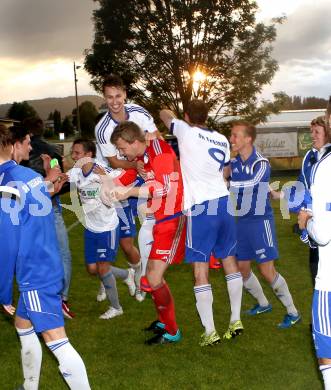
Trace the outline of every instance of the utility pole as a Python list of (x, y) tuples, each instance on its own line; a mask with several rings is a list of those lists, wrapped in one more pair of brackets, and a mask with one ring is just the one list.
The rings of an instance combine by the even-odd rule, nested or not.
[(76, 108), (76, 118), (77, 130), (80, 137), (81, 135), (80, 118), (79, 108), (78, 103), (77, 84), (78, 80), (76, 76), (76, 69), (78, 69), (82, 66), (76, 66), (75, 61), (74, 64), (74, 76), (75, 90)]

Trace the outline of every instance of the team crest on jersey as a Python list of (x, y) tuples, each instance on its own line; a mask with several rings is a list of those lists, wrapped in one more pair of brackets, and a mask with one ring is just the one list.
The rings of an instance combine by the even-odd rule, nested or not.
[(143, 159), (145, 164), (147, 164), (149, 162), (149, 158), (147, 154), (145, 152), (144, 157)]

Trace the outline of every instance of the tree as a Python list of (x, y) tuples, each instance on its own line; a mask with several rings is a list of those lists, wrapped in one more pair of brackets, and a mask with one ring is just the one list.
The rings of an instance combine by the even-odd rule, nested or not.
[(23, 121), (24, 119), (31, 118), (39, 118), (39, 117), (35, 109), (25, 101), (21, 102), (14, 102), (9, 109), (7, 113), (7, 117), (16, 120)]
[(61, 130), (62, 119), (61, 118), (61, 112), (55, 109), (53, 113), (54, 129), (55, 133), (57, 133), (58, 134)]
[[(92, 102), (88, 101), (85, 101), (79, 105), (80, 122), (82, 135), (87, 137), (94, 136), (94, 130), (96, 123), (96, 119), (98, 115), (98, 112), (95, 106)], [(76, 127), (76, 110), (75, 108), (72, 112), (73, 116), (73, 122)]]
[(291, 110), (314, 109), (324, 109), (326, 108), (328, 104), (328, 100), (323, 98), (315, 97), (316, 96), (305, 97), (297, 96), (295, 95), (291, 97), (287, 95), (284, 94), (284, 99), (282, 104), (281, 105), (281, 109), (284, 110)]
[(65, 133), (65, 135), (66, 137), (70, 135), (74, 134), (74, 126), (72, 122), (72, 116), (70, 115), (66, 115), (62, 123), (61, 130), (61, 132)]
[(271, 58), (272, 44), (276, 36), (275, 24), (283, 20), (278, 18), (271, 24), (256, 23), (255, 16), (257, 5), (250, 0), (128, 0), (124, 2), (119, 0), (95, 0), (101, 7), (94, 11), (95, 39), (91, 49), (86, 51), (85, 68), (92, 76), (92, 85), (99, 90), (103, 78), (111, 72), (120, 74), (129, 87), (129, 95), (137, 102), (156, 111), (162, 106), (167, 106), (179, 114), (193, 96), (201, 98), (209, 102), (211, 108), (225, 115), (253, 116), (264, 119), (262, 112), (278, 109), (268, 102), (263, 101), (259, 106), (257, 97), (264, 85), (270, 82), (278, 67), (276, 61)]

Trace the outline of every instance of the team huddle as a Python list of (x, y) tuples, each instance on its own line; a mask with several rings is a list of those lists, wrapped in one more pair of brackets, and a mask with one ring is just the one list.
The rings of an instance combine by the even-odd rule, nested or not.
[[(24, 382), (21, 389), (38, 390), (42, 352), (36, 332), (41, 333), (46, 344), (58, 360), (61, 374), (71, 389), (90, 389), (84, 363), (65, 335), (63, 314), (73, 319), (67, 301), (68, 289), (64, 292), (63, 281), (69, 271), (61, 258), (63, 250), (54, 221), (54, 200), (66, 186), (79, 196), (81, 206), (79, 220), (84, 224), (84, 252), (87, 271), (101, 280), (97, 300), (109, 299), (110, 308), (99, 319), (108, 320), (123, 314), (115, 279), (125, 281), (131, 294), (141, 303), (149, 293), (155, 306), (156, 316), (145, 329), (152, 336), (146, 341), (147, 345), (179, 343), (183, 335), (176, 320), (175, 302), (165, 278), (169, 266), (183, 262), (192, 264), (196, 307), (203, 329), (199, 342), (201, 347), (209, 347), (242, 334), (241, 307), (243, 288), (256, 299), (256, 304), (245, 314), (255, 316), (270, 312), (272, 308), (250, 263), (255, 261), (261, 274), (284, 307), (286, 313), (277, 326), (282, 330), (300, 323), (301, 316), (295, 305), (285, 278), (277, 271), (274, 262), (279, 257), (270, 195), (277, 196), (269, 187), (271, 165), (255, 148), (256, 128), (248, 122), (240, 121), (232, 122), (230, 143), (224, 135), (207, 127), (208, 105), (201, 100), (192, 100), (186, 107), (184, 120), (177, 119), (172, 111), (165, 109), (160, 112), (160, 119), (178, 141), (179, 158), (158, 131), (150, 114), (140, 106), (126, 103), (125, 86), (118, 76), (112, 75), (103, 82), (103, 91), (108, 110), (96, 125), (95, 134), (96, 142), (81, 137), (73, 142), (71, 154), (75, 166), (64, 174), (50, 163), (51, 157), (43, 155), (45, 176), (18, 165), (24, 157), (24, 147), (29, 152), (29, 136), (16, 137), (3, 126), (0, 130), (0, 233), (2, 250), (0, 284), (0, 302), (12, 315), (12, 286), (15, 273), (20, 293), (16, 311), (15, 326), (21, 342)], [(222, 259), (231, 310), (229, 323), (222, 336), (215, 328), (213, 313), (213, 292), (208, 276), (211, 258)], [(331, 367), (331, 350), (328, 346), (328, 329), (313, 328), (317, 350), (324, 352), (319, 356), (325, 382)], [(299, 226), (320, 245), (318, 234), (312, 227), (314, 217), (306, 211), (299, 214)], [(113, 266), (120, 245), (128, 261), (129, 269), (124, 269)], [(139, 251), (134, 242), (137, 215), (141, 221), (138, 236)], [(324, 150), (321, 160), (326, 159), (330, 150)], [(324, 305), (328, 298), (323, 295)], [(235, 156), (231, 159), (231, 149)]]

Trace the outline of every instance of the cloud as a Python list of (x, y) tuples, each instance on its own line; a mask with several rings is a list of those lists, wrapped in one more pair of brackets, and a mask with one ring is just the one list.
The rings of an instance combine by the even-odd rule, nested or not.
[(92, 0), (56, 0), (52, 1), (42, 0), (1, 0), (0, 27), (0, 51), (2, 57), (19, 58), (29, 59), (31, 61), (38, 61), (53, 58), (70, 58), (81, 57), (84, 50), (90, 47), (93, 40), (93, 24), (91, 20), (93, 10), (96, 6)]
[[(57, 59), (52, 59), (44, 61), (33, 62), (16, 59), (0, 59), (0, 65), (1, 71), (0, 75), (1, 95), (1, 104), (16, 101), (28, 100), (38, 98), (67, 96), (75, 94), (74, 85), (73, 63), (69, 60)], [(79, 95), (96, 93), (90, 85), (90, 77), (82, 68), (77, 71), (77, 77), (78, 81), (77, 86)]]
[(273, 54), (280, 64), (290, 62), (296, 59), (327, 60), (331, 60), (331, 9), (329, 0), (321, 0), (312, 2), (305, 2), (290, 15), (283, 25), (278, 27), (278, 33)]

